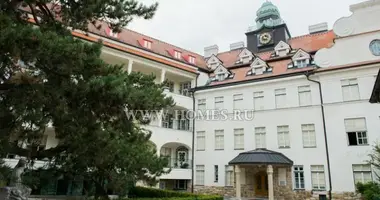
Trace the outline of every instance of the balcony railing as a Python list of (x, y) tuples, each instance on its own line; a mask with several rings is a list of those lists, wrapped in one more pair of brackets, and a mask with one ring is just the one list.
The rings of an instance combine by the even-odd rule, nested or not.
[(189, 159), (185, 160), (169, 158), (169, 160), (168, 167), (176, 169), (191, 169), (192, 165), (191, 159), (190, 161)]
[(163, 120), (162, 122), (162, 126), (163, 128), (167, 128), (177, 130), (188, 131), (192, 131), (192, 127), (190, 121), (188, 120), (167, 120), (169, 121)]

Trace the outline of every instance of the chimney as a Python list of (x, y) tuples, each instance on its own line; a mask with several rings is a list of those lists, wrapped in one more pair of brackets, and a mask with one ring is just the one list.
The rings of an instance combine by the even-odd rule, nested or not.
[(243, 41), (239, 42), (238, 42), (230, 44), (230, 49), (231, 51), (234, 50), (242, 48), (246, 47), (245, 46)]
[(215, 55), (217, 55), (219, 50), (219, 47), (216, 45), (211, 45), (213, 46), (205, 47), (204, 50), (204, 56), (205, 58), (210, 57), (214, 54)]
[(312, 34), (317, 33), (324, 32), (328, 31), (328, 23), (326, 22), (322, 23), (321, 23), (309, 26), (309, 33)]

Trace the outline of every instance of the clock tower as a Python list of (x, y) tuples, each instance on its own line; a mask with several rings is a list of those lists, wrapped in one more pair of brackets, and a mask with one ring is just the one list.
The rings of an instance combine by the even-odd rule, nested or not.
[(283, 41), (287, 42), (287, 40), (291, 37), (288, 29), (285, 23), (282, 19), (279, 12), (278, 8), (270, 2), (266, 1), (257, 11), (256, 26), (250, 28), (246, 34), (247, 38), (247, 48), (254, 53), (266, 51), (273, 50), (275, 46), (278, 42)]

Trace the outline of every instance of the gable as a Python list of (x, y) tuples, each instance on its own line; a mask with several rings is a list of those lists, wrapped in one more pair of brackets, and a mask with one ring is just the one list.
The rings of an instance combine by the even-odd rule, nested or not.
[(219, 66), (214, 70), (214, 74), (217, 74), (215, 75), (220, 74), (230, 74), (230, 73), (223, 65), (219, 64)]
[(264, 67), (268, 67), (267, 63), (260, 58), (258, 56), (252, 63), (250, 66), (252, 67), (250, 68)]
[(274, 49), (276, 57), (277, 56), (281, 56), (279, 57), (285, 56), (290, 53), (291, 49), (290, 45), (283, 41), (280, 41), (275, 47)]
[(217, 68), (221, 63), (222, 65), (222, 62), (217, 56), (213, 55), (211, 57), (207, 59), (207, 64), (208, 68), (212, 69), (213, 70)]
[(239, 54), (237, 59), (236, 62), (237, 64), (241, 63), (245, 64), (243, 63), (249, 63), (254, 57), (253, 53), (247, 49), (245, 47)]
[(306, 59), (310, 59), (311, 58), (310, 54), (309, 54), (303, 50), (301, 49), (299, 49), (292, 58), (293, 61)]

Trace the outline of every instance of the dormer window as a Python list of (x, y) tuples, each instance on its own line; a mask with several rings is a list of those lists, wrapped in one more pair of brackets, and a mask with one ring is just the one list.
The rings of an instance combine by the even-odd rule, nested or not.
[(251, 66), (251, 70), (246, 74), (249, 75), (261, 75), (265, 73), (265, 72), (269, 72), (273, 70), (266, 64), (266, 62), (259, 58), (257, 58), (252, 62)]
[(254, 55), (247, 49), (243, 49), (240, 53), (238, 57), (238, 59), (236, 63), (240, 63), (245, 64), (250, 62), (254, 57)]
[(217, 78), (218, 81), (223, 81), (225, 78), (225, 74), (218, 74), (216, 78)]
[(274, 49), (275, 51), (276, 56), (282, 57), (288, 55), (290, 53), (291, 49), (290, 45), (283, 41), (280, 41), (275, 47)]
[(193, 56), (189, 56), (188, 58), (188, 62), (192, 64), (195, 64), (195, 57)]
[(215, 80), (218, 81), (222, 81), (226, 79), (231, 74), (223, 65), (219, 65), (214, 71), (215, 76)]
[(293, 67), (302, 68), (307, 67), (310, 63), (311, 59), (311, 56), (306, 52), (301, 49), (299, 49), (296, 54), (292, 57), (293, 62), (295, 66)]
[(207, 60), (207, 64), (210, 69), (214, 70), (221, 64), (223, 63), (218, 59), (220, 58), (218, 58), (214, 55), (213, 55)]
[(143, 46), (146, 48), (151, 49), (152, 43), (151, 41), (147, 40), (144, 39), (143, 42)]
[(181, 59), (181, 52), (176, 50), (174, 50), (174, 57), (177, 59)]

